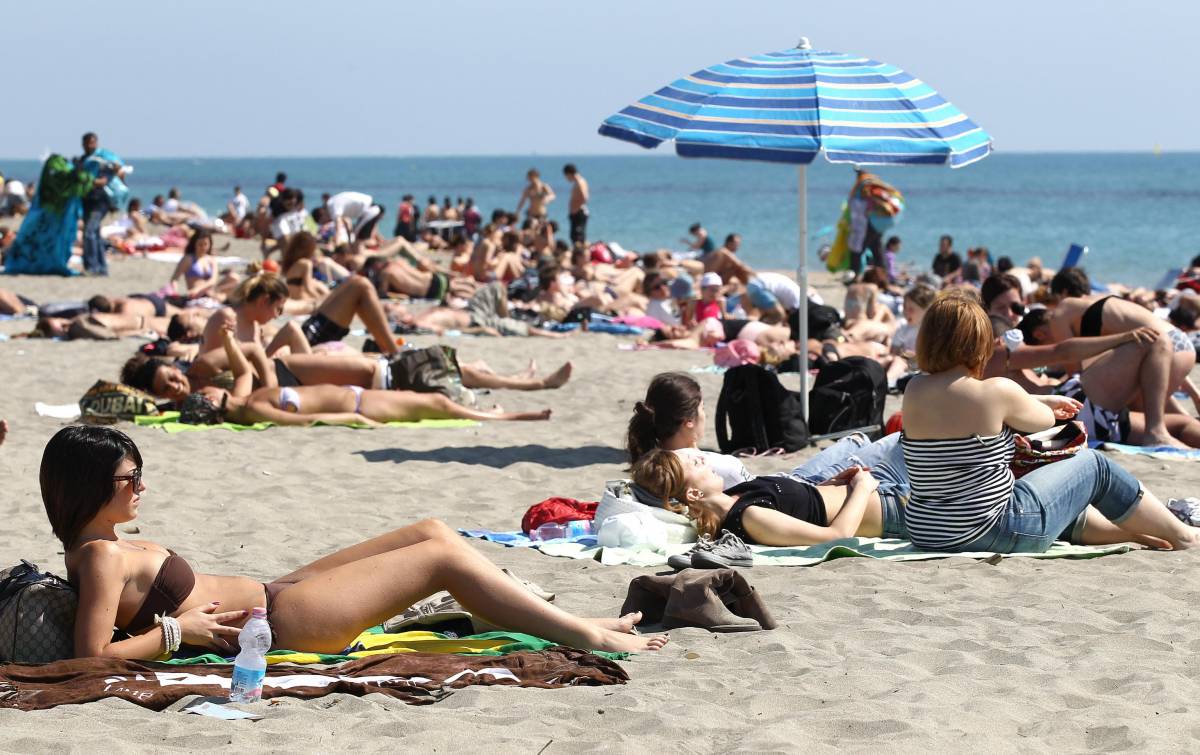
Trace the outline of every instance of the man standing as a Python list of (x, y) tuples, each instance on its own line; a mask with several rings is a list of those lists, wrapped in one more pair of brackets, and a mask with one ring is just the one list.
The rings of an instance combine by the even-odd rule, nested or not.
[(413, 195), (405, 193), (397, 210), (397, 218), (394, 235), (410, 242), (415, 242), (417, 229), (416, 217), (417, 213)]
[(590, 197), (588, 183), (578, 171), (574, 164), (568, 162), (563, 169), (563, 174), (572, 185), (571, 195), (569, 202), (570, 240), (572, 244), (581, 244), (586, 243), (586, 227), (589, 216), (588, 204)]
[[(84, 227), (83, 234), (83, 263), (85, 272), (90, 275), (108, 276), (106, 244), (99, 234), (104, 217), (112, 209), (106, 187), (111, 176), (120, 177), (124, 168), (117, 165), (111, 165), (100, 169), (93, 182), (92, 188), (83, 198)], [(98, 137), (95, 133), (89, 132), (82, 136), (83, 155), (75, 161), (78, 167), (82, 167), (99, 147)]]
[(540, 179), (540, 173), (535, 169), (530, 169), (527, 173), (528, 182), (520, 197), (516, 210), (518, 216), (523, 206), (528, 202), (527, 218), (542, 221), (546, 219), (548, 212), (548, 204), (554, 200), (556, 196), (551, 187), (545, 182)]

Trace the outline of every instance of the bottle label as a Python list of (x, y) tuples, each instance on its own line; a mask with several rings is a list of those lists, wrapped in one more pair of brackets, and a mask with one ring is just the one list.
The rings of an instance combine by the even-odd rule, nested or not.
[(238, 702), (255, 702), (261, 698), (262, 686), (266, 674), (265, 669), (258, 670), (235, 666), (232, 675), (230, 697), (231, 701)]

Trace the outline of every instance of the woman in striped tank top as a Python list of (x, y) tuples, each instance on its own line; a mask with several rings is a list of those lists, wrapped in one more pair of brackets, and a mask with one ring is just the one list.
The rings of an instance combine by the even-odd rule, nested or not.
[(1090, 544), (1133, 541), (1158, 547), (1185, 548), (1200, 546), (1200, 530), (1184, 525), (1128, 472), (1093, 450), (1082, 450), (1073, 457), (1037, 469), (1016, 482), (1009, 468), (1014, 452), (1014, 432), (1038, 432), (1076, 415), (1081, 404), (1067, 397), (1030, 395), (1009, 378), (980, 379), (994, 344), (990, 321), (975, 297), (966, 291), (956, 290), (942, 293), (925, 313), (917, 339), (917, 361), (924, 374), (910, 380), (903, 399), (904, 432), (901, 442), (912, 489), (905, 519), (912, 541), (920, 548), (946, 551), (1041, 552), (1058, 539)]

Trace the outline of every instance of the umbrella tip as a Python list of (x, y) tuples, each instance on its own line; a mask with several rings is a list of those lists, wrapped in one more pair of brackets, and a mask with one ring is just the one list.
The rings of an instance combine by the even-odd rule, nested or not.
[(800, 37), (799, 41), (796, 46), (796, 49), (804, 50), (808, 50), (812, 49), (811, 43), (807, 37)]

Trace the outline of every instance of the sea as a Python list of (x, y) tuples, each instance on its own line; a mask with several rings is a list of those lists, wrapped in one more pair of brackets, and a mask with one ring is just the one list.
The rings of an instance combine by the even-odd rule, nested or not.
[[(687, 160), (671, 153), (626, 156), (587, 156), (228, 158), (123, 158), (135, 168), (127, 183), (144, 202), (172, 187), (213, 214), (222, 210), (235, 184), (255, 200), (280, 170), (288, 173), (288, 183), (304, 190), (309, 208), (326, 192), (353, 190), (370, 194), (388, 210), (381, 229), (390, 233), (400, 196), (411, 192), (422, 204), (430, 197), (472, 197), (487, 217), (494, 208), (515, 208), (528, 168), (537, 168), (559, 195), (550, 212), (566, 231), (568, 185), (560, 172), (564, 163), (574, 162), (591, 185), (589, 238), (615, 241), (632, 250), (679, 249), (691, 223), (701, 222), (718, 241), (733, 231), (744, 237), (741, 255), (759, 269), (794, 269), (797, 263), (798, 218), (797, 168), (787, 166), (719, 160)], [(1200, 153), (1074, 153), (1000, 154), (960, 169), (920, 166), (874, 170), (903, 193), (907, 208), (891, 232), (903, 239), (900, 261), (915, 270), (928, 268), (941, 234), (951, 234), (957, 251), (986, 246), (994, 259), (1006, 255), (1019, 265), (1036, 255), (1049, 267), (1057, 267), (1071, 243), (1089, 247), (1084, 264), (1095, 281), (1152, 286), (1200, 253)], [(819, 161), (808, 167), (809, 268), (818, 267), (817, 248), (832, 241), (836, 220), (854, 177), (852, 167)], [(0, 173), (27, 181), (37, 178), (37, 161), (0, 160)]]

